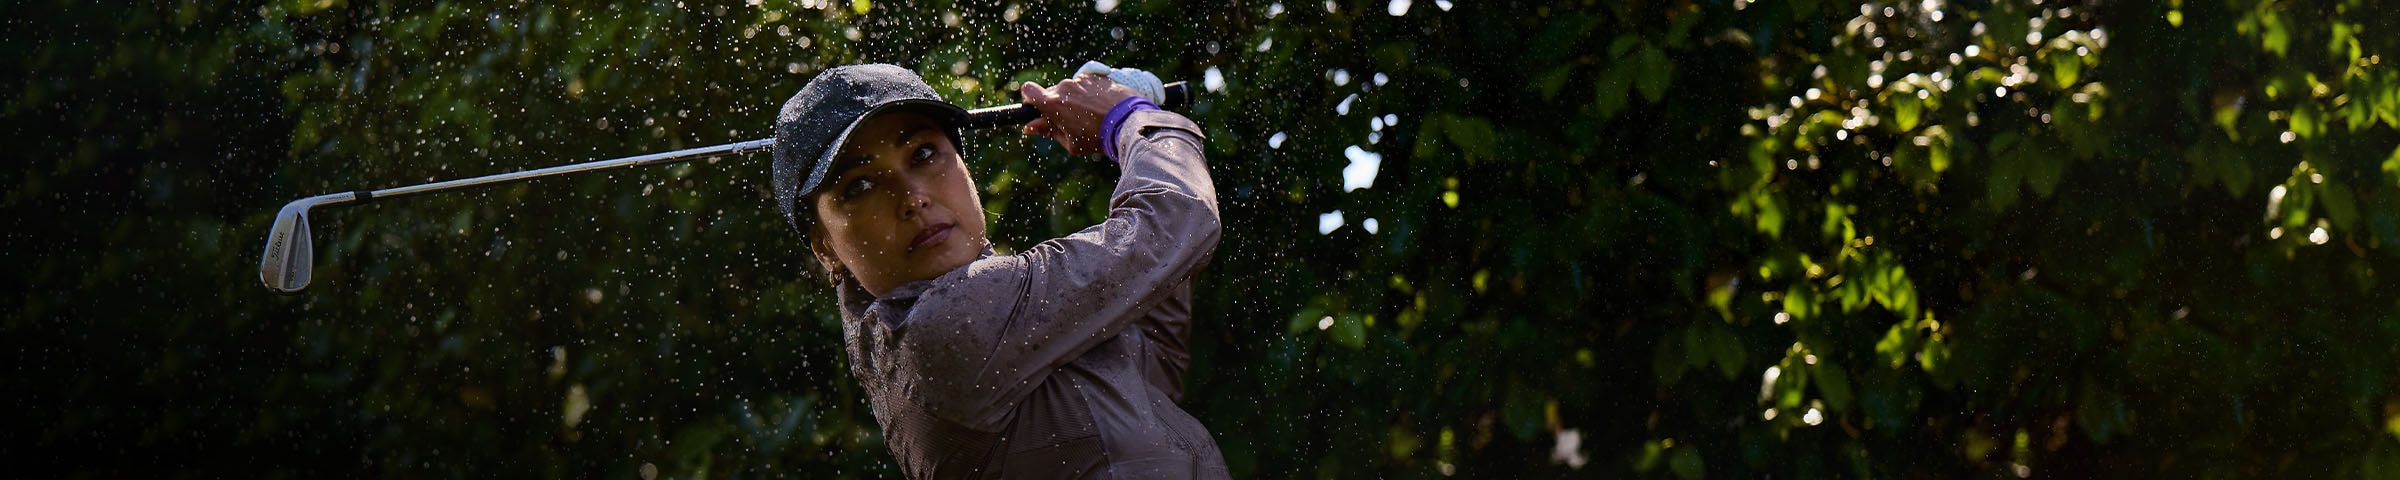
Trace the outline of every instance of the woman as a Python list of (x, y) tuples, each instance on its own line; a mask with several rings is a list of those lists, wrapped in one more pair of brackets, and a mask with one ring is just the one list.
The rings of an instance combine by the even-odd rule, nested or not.
[(1224, 462), (1207, 429), (1177, 405), (1188, 354), (1190, 279), (1212, 254), (1220, 230), (1214, 189), (1205, 167), (1199, 127), (1100, 75), (1080, 76), (1047, 88), (1028, 82), (1020, 88), (1025, 102), (1043, 113), (1023, 130), (1054, 139), (1076, 155), (1103, 153), (1122, 168), (1105, 222), (1008, 256), (994, 255), (989, 247), (982, 204), (957, 148), (962, 109), (939, 99), (913, 72), (889, 65), (856, 65), (824, 71), (786, 103), (777, 121), (774, 190), (787, 219), (802, 234), (839, 295), (851, 370), (866, 391), (891, 451), (911, 478), (1225, 478)]

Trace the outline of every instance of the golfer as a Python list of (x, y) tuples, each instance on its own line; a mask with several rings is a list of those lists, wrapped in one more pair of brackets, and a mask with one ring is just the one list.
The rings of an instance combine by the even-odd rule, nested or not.
[(1046, 88), (1029, 82), (1020, 87), (1024, 102), (1042, 113), (1024, 132), (1053, 138), (1075, 155), (1103, 154), (1121, 169), (1104, 222), (1007, 256), (994, 255), (987, 238), (984, 208), (958, 148), (963, 109), (941, 100), (915, 73), (878, 64), (840, 67), (821, 73), (785, 104), (777, 120), (773, 168), (776, 200), (838, 292), (851, 371), (869, 395), (874, 415), (901, 470), (911, 478), (1228, 478), (1221, 455), (1208, 430), (1178, 405), (1189, 356), (1190, 280), (1212, 255), (1221, 229), (1215, 192), (1204, 161), (1200, 128), (1103, 75), (1081, 75)]

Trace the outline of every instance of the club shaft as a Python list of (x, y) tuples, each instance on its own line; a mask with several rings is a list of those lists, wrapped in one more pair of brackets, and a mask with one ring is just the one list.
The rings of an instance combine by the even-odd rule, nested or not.
[(375, 190), (371, 194), (373, 198), (395, 198), (467, 188), (491, 186), (554, 176), (635, 167), (669, 164), (744, 154), (768, 150), (773, 147), (773, 138), (767, 138), (727, 144), (693, 148), (606, 160), (566, 165), (516, 172)]
[[(774, 138), (766, 138), (740, 142), (543, 168), (539, 169), (375, 190), (331, 195), (338, 197), (314, 205), (319, 206), (335, 206), (361, 203), (376, 199), (396, 198), (463, 189), (493, 186), (555, 176), (645, 166), (671, 164), (772, 150)], [(1006, 125), (1023, 124), (1040, 117), (1039, 110), (1018, 103), (970, 110), (961, 127), (965, 129), (978, 129)], [(1165, 85), (1165, 97), (1159, 104), (1168, 110), (1181, 110), (1191, 103), (1191, 95), (1185, 82), (1175, 82)]]

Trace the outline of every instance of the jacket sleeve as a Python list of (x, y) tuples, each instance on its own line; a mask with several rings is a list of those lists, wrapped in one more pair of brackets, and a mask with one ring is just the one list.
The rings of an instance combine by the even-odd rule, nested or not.
[(970, 265), (955, 289), (928, 292), (913, 311), (928, 318), (910, 318), (910, 348), (922, 376), (914, 397), (959, 422), (982, 428), (998, 428), (1008, 411), (1043, 382), (1051, 372), (1119, 334), (1177, 291), (1212, 255), (1221, 231), (1214, 186), (1208, 174), (1198, 127), (1183, 116), (1160, 110), (1136, 111), (1120, 130), (1117, 145), (1122, 169), (1106, 221), (1068, 236), (1043, 242), (1018, 255), (992, 258)]

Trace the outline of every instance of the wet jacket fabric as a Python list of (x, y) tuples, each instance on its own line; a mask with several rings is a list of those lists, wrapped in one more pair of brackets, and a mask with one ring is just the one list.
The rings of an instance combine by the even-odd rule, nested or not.
[(840, 284), (845, 337), (852, 373), (866, 391), (889, 448), (904, 473), (911, 478), (1114, 478), (1137, 479), (1227, 478), (1228, 473), (1211, 434), (1179, 405), (1189, 353), (1191, 277), (1213, 254), (1220, 228), (1214, 186), (1206, 170), (1199, 128), (1180, 115), (1159, 109), (1134, 112), (1114, 139), (1122, 169), (1105, 222), (1009, 256), (988, 255), (938, 278), (901, 285), (874, 299), (852, 281)]

